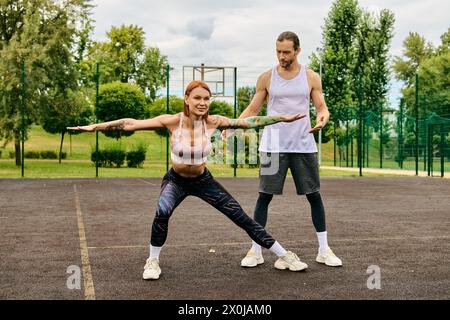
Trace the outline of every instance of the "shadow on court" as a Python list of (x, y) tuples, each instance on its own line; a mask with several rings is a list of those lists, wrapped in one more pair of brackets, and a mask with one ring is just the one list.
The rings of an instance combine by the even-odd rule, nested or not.
[[(334, 268), (316, 263), (317, 243), (306, 198), (296, 196), (292, 179), (287, 180), (283, 196), (275, 196), (269, 208), (268, 231), (286, 248), (298, 254), (309, 266), (306, 272), (279, 271), (272, 267), (277, 257), (268, 250), (264, 251), (265, 264), (247, 270), (240, 267), (240, 262), (252, 243), (246, 233), (209, 205), (196, 198), (189, 197), (176, 209), (170, 223), (168, 239), (161, 253), (162, 277), (156, 281), (144, 281), (141, 277), (149, 249), (150, 232), (161, 179), (98, 179), (48, 180), (0, 180), (0, 299), (200, 299), (250, 300), (367, 299), (450, 299), (450, 219), (450, 182), (437, 178), (389, 178), (332, 178), (324, 177), (321, 190), (326, 210), (330, 247), (343, 261), (344, 267)], [(257, 194), (258, 180), (254, 178), (218, 179), (252, 216)]]

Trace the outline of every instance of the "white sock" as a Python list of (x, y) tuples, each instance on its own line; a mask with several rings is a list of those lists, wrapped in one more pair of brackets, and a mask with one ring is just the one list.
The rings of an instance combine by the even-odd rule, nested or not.
[(150, 245), (150, 256), (148, 257), (153, 258), (155, 258), (159, 260), (159, 257), (162, 247), (157, 247)]
[(257, 254), (261, 254), (262, 252), (261, 246), (254, 241), (252, 241), (252, 251)]
[(287, 252), (278, 242), (279, 241), (276, 241), (269, 250), (274, 253), (279, 257), (285, 256)]
[(325, 232), (316, 232), (319, 244), (319, 251), (323, 252), (327, 250), (328, 249), (327, 232), (328, 231), (323, 231)]

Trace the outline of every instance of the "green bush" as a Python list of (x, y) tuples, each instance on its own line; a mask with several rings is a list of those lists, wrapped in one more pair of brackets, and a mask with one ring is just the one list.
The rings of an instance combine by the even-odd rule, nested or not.
[(94, 149), (91, 153), (91, 161), (95, 164), (98, 157), (98, 162), (100, 167), (106, 167), (106, 163), (105, 154), (104, 150), (99, 150), (98, 152), (95, 150)]
[(109, 152), (110, 165), (113, 166), (115, 165), (118, 169), (119, 168), (124, 164), (126, 157), (126, 152), (122, 150), (118, 149), (110, 149)]
[(209, 114), (212, 115), (222, 115), (226, 117), (232, 118), (234, 113), (234, 107), (230, 104), (224, 101), (220, 100), (215, 100), (210, 103), (209, 110)]
[(40, 154), (40, 158), (45, 159), (57, 159), (58, 157), (57, 153), (54, 151), (41, 151)]
[[(146, 149), (143, 145), (134, 150), (127, 152), (121, 149), (116, 147), (103, 149), (99, 150), (98, 157), (99, 167), (114, 167), (120, 168), (124, 163), (126, 159), (127, 163), (127, 166), (131, 168), (142, 167), (144, 161), (146, 157)], [(94, 149), (91, 153), (91, 160), (95, 165), (97, 153)]]
[(40, 157), (40, 152), (36, 151), (25, 151), (24, 154), (25, 158), (32, 159), (39, 159)]
[(128, 152), (126, 157), (127, 159), (127, 166), (130, 167), (136, 168), (137, 167), (142, 167), (143, 163), (145, 160), (146, 156), (146, 152), (145, 148), (141, 147), (136, 150)]
[[(99, 159), (99, 166), (102, 167), (111, 167), (115, 166), (119, 168), (123, 165), (125, 161), (126, 155), (125, 151), (124, 151), (120, 149), (114, 148), (112, 149), (107, 149), (99, 150), (99, 155), (98, 153)], [(95, 150), (91, 152), (91, 161), (95, 163), (97, 154)]]
[[(99, 120), (103, 122), (121, 119), (122, 118), (131, 118), (140, 119), (145, 116), (146, 99), (144, 94), (138, 86), (134, 84), (117, 82), (100, 85), (98, 106), (97, 111)], [(103, 132), (106, 136), (118, 139), (123, 136), (129, 136), (133, 134), (133, 132), (118, 131), (110, 132)]]
[[(25, 154), (25, 158), (32, 159), (58, 159), (58, 153), (54, 151), (25, 151), (24, 156)], [(67, 158), (67, 154), (66, 152), (62, 152), (61, 156), (62, 160)], [(9, 157), (10, 155), (10, 159), (15, 157), (15, 153), (14, 152), (10, 152)]]
[(407, 157), (405, 156), (407, 155), (403, 154), (401, 156), (398, 154), (394, 157), (394, 161), (398, 163), (399, 164), (405, 161)]

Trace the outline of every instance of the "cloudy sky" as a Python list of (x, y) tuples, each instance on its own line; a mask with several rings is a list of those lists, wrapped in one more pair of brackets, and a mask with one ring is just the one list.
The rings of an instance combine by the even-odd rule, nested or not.
[[(300, 38), (302, 50), (300, 63), (308, 63), (310, 54), (321, 45), (321, 34), (325, 19), (331, 8), (332, 0), (225, 0), (221, 1), (207, 0), (171, 0), (159, 1), (137, 0), (94, 0), (93, 16), (95, 23), (94, 40), (106, 40), (106, 33), (113, 25), (134, 24), (143, 27), (146, 34), (146, 45), (157, 46), (167, 58), (174, 69), (171, 74), (171, 92), (176, 93), (182, 85), (182, 66), (205, 64), (211, 66), (234, 66), (238, 68), (238, 86), (254, 85), (258, 75), (277, 63), (275, 52), (275, 40), (280, 33), (287, 30), (296, 32)], [(376, 13), (385, 8), (393, 11), (396, 19), (395, 26), (395, 33), (390, 51), (393, 56), (402, 54), (402, 42), (410, 31), (417, 32), (435, 45), (440, 44), (440, 37), (450, 26), (450, 0), (359, 0), (360, 6)], [(400, 84), (393, 82), (390, 97), (392, 102), (397, 101)], [(232, 78), (227, 74), (227, 80)]]

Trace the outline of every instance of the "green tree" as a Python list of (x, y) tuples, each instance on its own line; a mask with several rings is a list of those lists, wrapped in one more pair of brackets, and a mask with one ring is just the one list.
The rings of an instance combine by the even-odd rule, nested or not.
[(450, 80), (449, 76), (450, 72), (450, 51), (448, 51), (439, 55), (426, 60), (423, 63), (419, 70), (420, 82), (420, 95), (426, 98), (426, 106), (428, 112), (434, 112), (439, 115), (450, 117)]
[(233, 106), (225, 101), (221, 100), (214, 100), (210, 103), (209, 110), (209, 114), (214, 115), (221, 115), (226, 117), (233, 118), (234, 110)]
[[(354, 69), (354, 76), (352, 83), (356, 84), (361, 80), (357, 77), (361, 76), (362, 86), (362, 95), (365, 106), (365, 110), (378, 113), (383, 109), (388, 98), (389, 84), (390, 79), (389, 52), (390, 45), (393, 35), (393, 27), (395, 19), (393, 13), (386, 9), (381, 11), (378, 17), (371, 13), (367, 12), (363, 12), (358, 26), (357, 41), (356, 45), (357, 53)], [(353, 100), (357, 101), (357, 94), (354, 90), (353, 96)]]
[(169, 112), (167, 112), (167, 101), (166, 97), (158, 98), (151, 102), (147, 107), (147, 111), (146, 116), (150, 118), (153, 118), (160, 115), (165, 114), (175, 114), (183, 111), (184, 103), (184, 99), (177, 96), (169, 96)]
[(361, 10), (358, 6), (357, 0), (334, 0), (331, 10), (325, 20), (322, 33), (322, 47), (310, 56), (311, 62), (310, 67), (319, 74), (322, 66), (322, 83), (325, 99), (331, 115), (331, 120), (322, 134), (322, 142), (326, 142), (334, 138), (334, 127), (338, 128), (340, 125), (341, 115), (346, 113), (346, 109), (351, 108), (354, 104), (353, 98), (355, 85), (354, 80), (354, 73), (357, 50), (356, 46), (358, 26), (361, 15)]
[[(118, 82), (114, 82), (105, 85), (101, 85), (99, 89), (99, 97), (97, 113), (98, 120), (103, 122), (115, 120), (123, 118), (129, 118), (142, 119), (145, 115), (145, 109), (146, 101), (145, 96), (137, 85)], [(104, 134), (109, 137), (113, 137), (118, 140), (123, 136), (129, 136), (133, 134), (133, 132), (111, 132), (105, 131)]]
[(311, 56), (311, 68), (319, 73), (320, 61), (322, 62), (322, 82), (324, 90), (324, 95), (332, 118), (336, 120), (336, 115), (341, 110), (346, 108), (352, 104), (352, 100), (354, 63), (357, 52), (355, 46), (358, 24), (361, 14), (357, 0), (337, 0), (333, 2), (331, 10), (326, 18), (322, 33), (323, 37), (323, 45), (321, 50)]
[(77, 83), (77, 71), (73, 62), (73, 47), (77, 24), (81, 16), (87, 15), (91, 7), (88, 0), (73, 0), (59, 1), (43, 0), (21, 1), (6, 0), (0, 2), (0, 102), (0, 137), (7, 143), (14, 140), (17, 166), (21, 163), (20, 141), (21, 133), (20, 109), (22, 95), (21, 74), (22, 64), (25, 63), (26, 81), (26, 126), (39, 120), (41, 112), (49, 105), (54, 104), (55, 100), (69, 95), (58, 95), (54, 92), (62, 91), (67, 92), (76, 91)]
[(143, 55), (145, 46), (144, 45), (144, 37), (145, 33), (141, 27), (134, 25), (127, 26), (123, 25), (120, 27), (115, 27), (113, 26), (107, 35), (110, 40), (106, 45), (106, 49), (110, 56), (113, 63), (113, 73), (116, 79), (125, 83), (132, 79), (135, 79), (137, 75), (138, 63), (139, 57)]
[(166, 67), (168, 63), (166, 56), (162, 55), (158, 48), (145, 48), (145, 33), (141, 27), (134, 25), (123, 25), (119, 27), (114, 27), (106, 34), (109, 40), (105, 42), (94, 42), (88, 49), (88, 58), (86, 64), (90, 72), (90, 79), (94, 82), (96, 69), (96, 63), (100, 63), (101, 71), (100, 82), (103, 83), (118, 81), (125, 83), (130, 82), (138, 84), (147, 97), (150, 101), (156, 98), (158, 90), (164, 86), (166, 82)]
[[(243, 87), (240, 87), (237, 92), (238, 110), (238, 117), (250, 103), (256, 91), (256, 87), (254, 86), (247, 86)], [(259, 115), (263, 116), (267, 114), (267, 103), (263, 103), (262, 109)]]
[(158, 90), (166, 85), (166, 67), (168, 63), (167, 58), (163, 56), (158, 48), (148, 48), (144, 50), (144, 55), (140, 64), (139, 65), (137, 72), (136, 82), (147, 95), (152, 101), (156, 98)]
[[(450, 94), (448, 89), (450, 85), (449, 70), (450, 50), (450, 29), (441, 36), (442, 43), (438, 47), (434, 48), (431, 43), (427, 42), (425, 38), (416, 33), (410, 33), (403, 43), (404, 47), (403, 53), (405, 57), (395, 57), (394, 68), (397, 79), (403, 81), (404, 85), (402, 89), (402, 94), (405, 100), (407, 116), (415, 117), (415, 78), (416, 72), (419, 76), (419, 117), (425, 117), (431, 112), (448, 117), (450, 114)], [(411, 123), (408, 127), (412, 131)]]
[(311, 66), (316, 72), (320, 72), (320, 65), (322, 61), (322, 79), (325, 97), (334, 120), (344, 120), (337, 117), (345, 113), (346, 108), (356, 109), (358, 75), (362, 76), (362, 86), (364, 102), (368, 107), (368, 111), (378, 111), (387, 99), (389, 79), (389, 48), (393, 34), (394, 14), (388, 10), (384, 9), (377, 15), (365, 11), (360, 9), (356, 0), (338, 0), (333, 3), (331, 11), (326, 19), (323, 31), (323, 47), (311, 56)]
[(75, 59), (79, 73), (81, 85), (85, 88), (95, 88), (95, 80), (90, 74), (90, 65), (88, 59), (89, 52), (93, 45), (93, 41), (91, 38), (91, 34), (94, 29), (94, 21), (90, 17), (89, 12), (82, 12), (78, 27), (76, 33), (75, 41), (76, 45), (75, 50)]
[(405, 82), (407, 88), (412, 88), (415, 84), (415, 75), (418, 71), (418, 69), (422, 62), (433, 55), (433, 49), (432, 44), (426, 41), (426, 39), (415, 32), (410, 32), (406, 39), (404, 40), (403, 45), (403, 54), (406, 59), (398, 56), (394, 58), (393, 68), (397, 79), (398, 80)]
[[(56, 92), (52, 100), (54, 103), (45, 105), (46, 110), (42, 111), (40, 117), (41, 117), (40, 122), (43, 126), (43, 129), (48, 132), (54, 134), (61, 134), (61, 140), (59, 152), (59, 163), (61, 163), (63, 141), (64, 143), (64, 137), (67, 131), (65, 127), (69, 126), (86, 125), (93, 121), (93, 112), (91, 104), (82, 90), (74, 92)], [(80, 134), (77, 132), (73, 132), (70, 134)]]
[(403, 42), (403, 57), (394, 57), (393, 70), (394, 70), (396, 79), (401, 81), (405, 84), (402, 89), (402, 95), (405, 100), (405, 109), (406, 117), (410, 117), (405, 123), (405, 130), (404, 141), (405, 155), (413, 156), (416, 144), (415, 133), (415, 121), (412, 120), (415, 118), (415, 84), (416, 76), (422, 63), (427, 59), (433, 55), (433, 49), (432, 44), (426, 41), (426, 39), (415, 32), (410, 32), (409, 34)]
[(450, 49), (450, 28), (440, 37), (441, 39), (441, 44), (438, 48), (437, 50), (437, 54), (440, 54), (448, 52)]
[(420, 88), (420, 96), (426, 98), (426, 100), (422, 100), (427, 106), (422, 105), (422, 109), (426, 108), (428, 113), (433, 112), (439, 115), (450, 118), (450, 76), (450, 29), (441, 36), (442, 43), (439, 45), (435, 51), (435, 55), (423, 61), (419, 68)]

